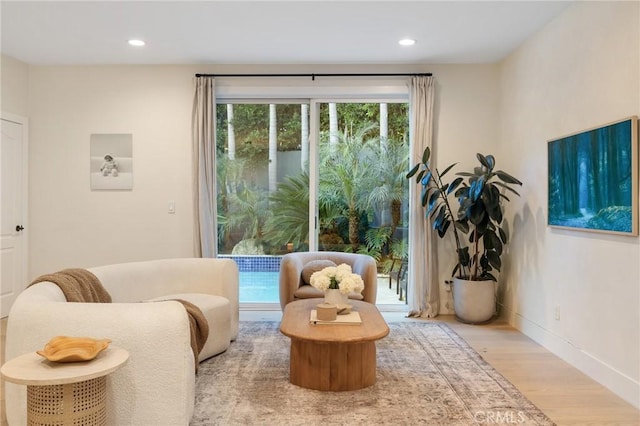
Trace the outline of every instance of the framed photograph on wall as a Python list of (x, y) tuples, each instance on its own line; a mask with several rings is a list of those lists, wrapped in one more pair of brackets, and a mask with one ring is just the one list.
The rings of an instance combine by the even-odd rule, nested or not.
[(132, 134), (92, 134), (90, 137), (90, 181), (92, 190), (131, 190), (133, 186), (132, 152)]
[(638, 232), (638, 118), (633, 116), (609, 124), (548, 141), (548, 226), (586, 231), (602, 232), (636, 236)]

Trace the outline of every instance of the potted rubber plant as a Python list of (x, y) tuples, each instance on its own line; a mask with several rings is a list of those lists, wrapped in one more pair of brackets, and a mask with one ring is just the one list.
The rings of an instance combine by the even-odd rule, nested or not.
[[(421, 202), (434, 229), (442, 239), (451, 230), (455, 238), (456, 263), (452, 272), (454, 308), (457, 318), (463, 322), (476, 324), (490, 321), (496, 313), (496, 298), (495, 285), (497, 281), (496, 272), (500, 271), (502, 264), (501, 257), (504, 247), (508, 242), (508, 235), (503, 223), (504, 204), (509, 201), (507, 194), (520, 194), (512, 187), (523, 183), (504, 171), (495, 169), (495, 158), (491, 155), (476, 154), (479, 164), (470, 172), (457, 172), (453, 181), (447, 182), (444, 178), (458, 163), (451, 164), (441, 172), (437, 169), (432, 169), (430, 165), (430, 149), (426, 147), (420, 162), (413, 167), (407, 175), (407, 180), (416, 177), (416, 183), (423, 187)], [(458, 203), (455, 210), (450, 198), (453, 194)]]

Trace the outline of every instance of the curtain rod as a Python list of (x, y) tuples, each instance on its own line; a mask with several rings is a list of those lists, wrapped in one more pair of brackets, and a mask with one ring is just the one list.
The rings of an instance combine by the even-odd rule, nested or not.
[(195, 77), (310, 77), (313, 81), (317, 77), (399, 77), (428, 76), (432, 76), (432, 73), (326, 73), (280, 74), (202, 74), (196, 73)]

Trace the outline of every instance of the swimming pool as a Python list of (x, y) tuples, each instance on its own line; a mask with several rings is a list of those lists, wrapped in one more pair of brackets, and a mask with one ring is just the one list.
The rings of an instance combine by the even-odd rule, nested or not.
[(279, 269), (281, 260), (281, 256), (264, 255), (233, 255), (223, 254), (218, 257), (231, 259), (238, 265), (239, 273), (239, 303), (279, 303)]
[(239, 272), (240, 285), (239, 286), (239, 303), (279, 303), (279, 272), (243, 271)]
[[(230, 258), (238, 265), (239, 273), (239, 302), (246, 304), (257, 304), (264, 303), (268, 304), (279, 303), (279, 271), (281, 256), (224, 255), (219, 255), (220, 258)], [(377, 302), (387, 305), (390, 304), (399, 304), (406, 305), (406, 301), (400, 300), (395, 290), (388, 287), (388, 277), (383, 277), (378, 280)]]

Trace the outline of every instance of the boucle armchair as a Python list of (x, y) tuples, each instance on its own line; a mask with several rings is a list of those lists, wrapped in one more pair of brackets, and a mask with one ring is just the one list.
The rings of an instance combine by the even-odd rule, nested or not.
[[(210, 335), (200, 355), (200, 360), (226, 350), (238, 332), (239, 308), (237, 264), (230, 259), (168, 259), (103, 266), (89, 269), (99, 279), (112, 298), (113, 303), (68, 303), (59, 287), (49, 282), (38, 283), (27, 288), (18, 296), (9, 314), (6, 341), (6, 360), (40, 349), (55, 335), (86, 336), (111, 339), (112, 343), (129, 351), (129, 361), (121, 368), (107, 378), (107, 424), (120, 425), (188, 425), (194, 410), (195, 396), (195, 375), (194, 356), (191, 349), (189, 319), (181, 303), (171, 299), (186, 299), (202, 309), (209, 323)], [(6, 382), (6, 412), (9, 425), (26, 425), (26, 387)], [(152, 303), (137, 302), (157, 300)]]
[(311, 298), (324, 298), (323, 292), (310, 286), (303, 278), (303, 271), (310, 262), (322, 260), (329, 260), (337, 265), (345, 263), (350, 265), (353, 272), (360, 275), (364, 282), (364, 289), (361, 295), (349, 294), (349, 298), (356, 299), (375, 304), (377, 293), (377, 265), (375, 259), (368, 255), (338, 252), (323, 251), (319, 252), (306, 252), (290, 253), (283, 256), (281, 260), (279, 279), (279, 291), (280, 303), (283, 311), (287, 304), (295, 300)]

